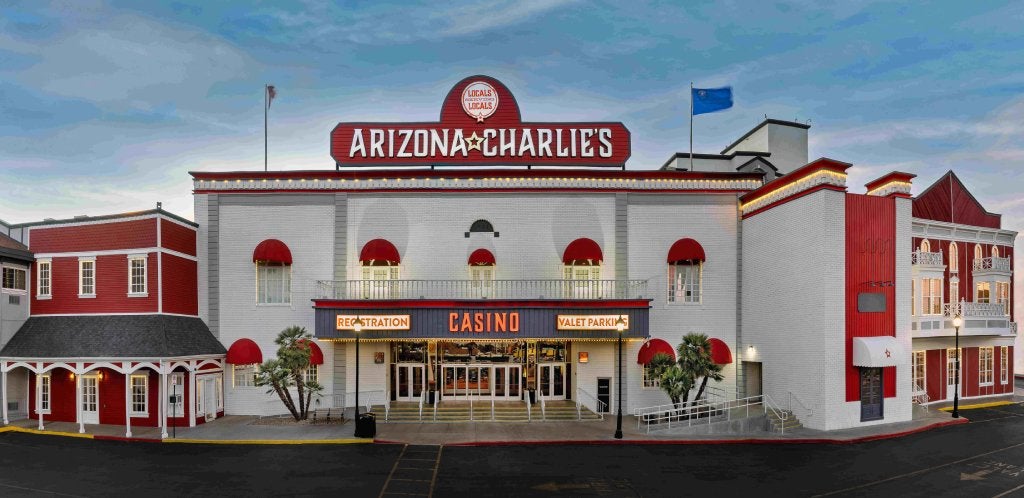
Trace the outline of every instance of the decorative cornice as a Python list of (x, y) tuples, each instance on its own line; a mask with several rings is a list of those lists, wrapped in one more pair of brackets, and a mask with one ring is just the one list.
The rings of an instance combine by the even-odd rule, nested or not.
[(773, 190), (742, 203), (740, 208), (742, 215), (747, 215), (753, 212), (801, 193), (822, 186), (831, 186), (841, 189), (846, 189), (846, 174), (828, 169), (821, 169), (790, 183)]

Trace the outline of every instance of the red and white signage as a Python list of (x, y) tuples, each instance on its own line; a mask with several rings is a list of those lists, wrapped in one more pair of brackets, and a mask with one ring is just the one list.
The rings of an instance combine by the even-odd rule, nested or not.
[(331, 154), (339, 166), (506, 165), (623, 166), (630, 155), (630, 134), (623, 124), (613, 122), (531, 123), (522, 121), (516, 100), (505, 86), (496, 79), (485, 76), (474, 76), (461, 81), (451, 90), (443, 103), (439, 123), (339, 123), (331, 133)]

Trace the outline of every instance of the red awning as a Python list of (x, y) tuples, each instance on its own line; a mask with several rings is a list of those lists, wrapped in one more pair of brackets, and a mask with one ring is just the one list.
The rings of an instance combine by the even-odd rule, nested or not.
[(227, 363), (240, 365), (249, 364), (259, 364), (263, 363), (261, 350), (255, 342), (247, 338), (243, 338), (235, 341), (228, 350), (226, 359)]
[(671, 247), (668, 253), (667, 262), (671, 264), (683, 261), (698, 261), (703, 262), (706, 260), (704, 251), (701, 245), (693, 239), (687, 238), (683, 238), (675, 242)]
[(396, 265), (400, 263), (401, 259), (398, 251), (394, 245), (385, 239), (373, 239), (365, 244), (360, 254), (360, 261), (364, 264), (380, 266), (387, 265)]
[[(315, 341), (308, 341), (310, 349), (310, 365), (322, 365), (324, 362), (323, 352), (316, 343)], [(307, 342), (303, 338), (302, 342)]]
[(674, 361), (676, 358), (674, 348), (667, 342), (661, 339), (653, 338), (643, 344), (640, 349), (638, 354), (637, 363), (644, 365), (648, 364), (653, 358), (655, 354), (660, 353), (668, 354)]
[(469, 256), (468, 265), (487, 266), (494, 266), (496, 263), (494, 255), (487, 249), (480, 248), (476, 250)]
[(278, 263), (288, 265), (292, 265), (292, 256), (287, 245), (276, 239), (268, 239), (259, 243), (256, 247), (253, 253), (253, 263)]
[(725, 342), (716, 338), (710, 338), (709, 340), (711, 347), (711, 358), (713, 363), (720, 365), (729, 364), (733, 363), (733, 359), (731, 351)]
[(603, 255), (600, 247), (594, 240), (587, 238), (579, 238), (570, 243), (566, 248), (563, 254), (563, 263), (567, 265), (578, 264), (596, 264), (603, 261)]

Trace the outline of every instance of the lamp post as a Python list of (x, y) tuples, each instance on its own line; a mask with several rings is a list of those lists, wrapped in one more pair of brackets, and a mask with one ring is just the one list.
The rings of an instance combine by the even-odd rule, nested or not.
[(355, 334), (355, 354), (356, 358), (355, 371), (355, 426), (354, 437), (361, 437), (361, 434), (359, 424), (359, 362), (359, 337), (363, 324), (360, 317), (358, 315), (353, 325), (353, 329)]
[(625, 321), (621, 314), (616, 322), (616, 329), (618, 333), (618, 373), (617, 388), (618, 392), (617, 397), (617, 415), (616, 430), (614, 436), (615, 439), (623, 439), (622, 426), (622, 339), (626, 326)]
[(955, 331), (955, 348), (956, 352), (955, 371), (955, 375), (954, 398), (952, 416), (954, 418), (959, 418), (958, 405), (958, 399), (960, 379), (960, 361), (959, 338), (959, 329), (963, 324), (963, 319), (959, 312), (953, 317), (952, 321)]

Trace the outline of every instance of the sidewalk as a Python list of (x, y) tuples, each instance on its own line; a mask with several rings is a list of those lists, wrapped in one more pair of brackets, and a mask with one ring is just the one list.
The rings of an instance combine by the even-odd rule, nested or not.
[[(604, 420), (514, 423), (492, 422), (460, 423), (378, 423), (376, 438), (362, 439), (353, 437), (354, 426), (351, 422), (313, 425), (262, 425), (255, 416), (228, 416), (191, 428), (168, 429), (167, 443), (181, 442), (221, 444), (317, 444), (396, 443), (439, 445), (555, 444), (564, 443), (593, 444), (645, 443), (664, 444), (755, 443), (851, 443), (895, 437), (954, 424), (967, 423), (969, 418), (953, 419), (949, 413), (937, 410), (928, 411), (915, 407), (913, 421), (834, 431), (821, 431), (799, 427), (784, 435), (761, 431), (741, 433), (691, 434), (684, 428), (646, 431), (645, 427), (638, 427), (634, 416), (624, 416), (622, 422), (623, 440), (615, 440), (616, 418), (608, 415)], [(126, 437), (124, 425), (87, 425), (85, 435), (78, 433), (78, 424), (66, 422), (48, 422), (41, 433), (101, 439), (161, 442), (160, 429), (151, 427), (133, 427), (131, 439)], [(38, 422), (34, 420), (20, 420), (11, 422), (10, 429), (36, 433)]]

